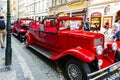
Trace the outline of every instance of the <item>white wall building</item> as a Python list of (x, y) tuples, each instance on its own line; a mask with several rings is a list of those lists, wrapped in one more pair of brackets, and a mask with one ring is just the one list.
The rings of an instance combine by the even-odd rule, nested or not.
[(25, 0), (18, 0), (18, 18), (22, 18), (25, 17)]
[(48, 3), (49, 0), (25, 0), (25, 16), (28, 17), (34, 18), (38, 19), (39, 18), (37, 17), (44, 16), (48, 15), (48, 6), (49, 8)]
[(10, 5), (11, 13), (11, 20), (16, 20), (18, 17), (18, 9), (17, 11), (18, 7), (18, 3), (17, 0), (11, 0), (10, 3), (11, 1)]

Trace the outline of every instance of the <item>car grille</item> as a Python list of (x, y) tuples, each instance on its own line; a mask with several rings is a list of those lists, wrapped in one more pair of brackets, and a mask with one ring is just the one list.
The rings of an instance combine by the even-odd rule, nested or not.
[(94, 46), (104, 45), (103, 44), (103, 38), (98, 38), (94, 39)]

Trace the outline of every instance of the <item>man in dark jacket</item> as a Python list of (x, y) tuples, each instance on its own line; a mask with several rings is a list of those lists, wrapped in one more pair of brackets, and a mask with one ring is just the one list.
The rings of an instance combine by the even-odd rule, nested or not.
[(89, 19), (88, 17), (85, 23), (85, 29), (86, 31), (90, 31), (90, 24)]
[(0, 40), (1, 48), (4, 48), (5, 41), (6, 31), (5, 25), (4, 16), (0, 16)]

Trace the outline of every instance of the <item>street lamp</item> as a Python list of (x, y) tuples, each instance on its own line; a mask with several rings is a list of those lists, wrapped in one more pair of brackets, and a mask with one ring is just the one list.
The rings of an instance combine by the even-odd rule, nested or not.
[(6, 51), (5, 60), (5, 64), (6, 66), (11, 65), (12, 59), (12, 54), (11, 41), (11, 26), (10, 17), (11, 19), (10, 12), (10, 0), (7, 0), (7, 31), (6, 44)]

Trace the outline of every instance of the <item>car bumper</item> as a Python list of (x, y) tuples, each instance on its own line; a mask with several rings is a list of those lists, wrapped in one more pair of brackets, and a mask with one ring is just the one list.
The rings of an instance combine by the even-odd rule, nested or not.
[(89, 80), (107, 80), (112, 79), (113, 80), (119, 78), (120, 80), (120, 61), (118, 62), (117, 62), (107, 67), (94, 72), (89, 74), (88, 75)]

